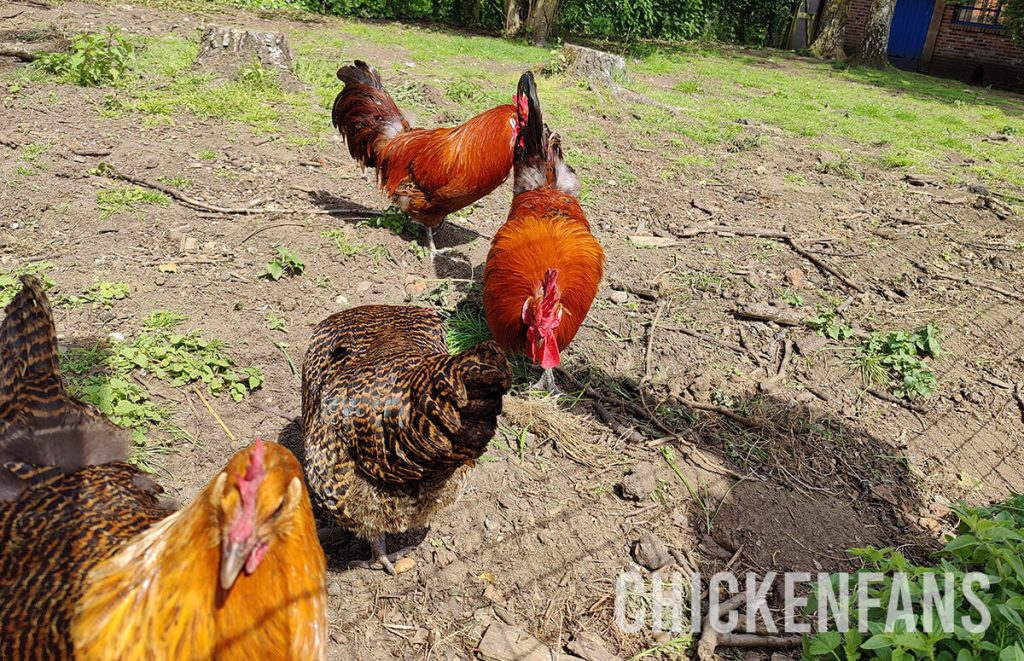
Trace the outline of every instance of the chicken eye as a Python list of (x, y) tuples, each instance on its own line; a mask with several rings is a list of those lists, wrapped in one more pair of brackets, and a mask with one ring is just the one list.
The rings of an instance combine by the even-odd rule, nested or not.
[(268, 518), (269, 521), (276, 520), (282, 512), (285, 504), (285, 500), (283, 497), (281, 501), (272, 514)]

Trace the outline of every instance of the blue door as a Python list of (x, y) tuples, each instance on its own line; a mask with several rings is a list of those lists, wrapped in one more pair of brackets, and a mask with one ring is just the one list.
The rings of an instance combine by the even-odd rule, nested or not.
[(888, 52), (890, 58), (895, 66), (908, 70), (917, 70), (919, 60), (923, 50), (932, 17), (935, 0), (898, 0), (895, 9), (891, 25)]

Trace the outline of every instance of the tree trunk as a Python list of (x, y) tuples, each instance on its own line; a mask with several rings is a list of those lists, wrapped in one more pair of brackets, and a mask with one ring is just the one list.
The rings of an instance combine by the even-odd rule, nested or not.
[(895, 6), (897, 0), (873, 0), (865, 28), (865, 37), (860, 52), (857, 56), (856, 63), (884, 70), (888, 65), (887, 49), (891, 24)]
[(845, 31), (851, 0), (828, 0), (824, 8), (820, 31), (818, 35), (810, 46), (811, 53), (820, 59), (842, 60), (846, 58), (844, 47)]
[(519, 33), (522, 25), (521, 16), (522, 5), (520, 0), (504, 0), (504, 28), (503, 32), (506, 37), (512, 37)]
[(531, 7), (530, 13), (527, 19), (528, 26), (532, 33), (532, 41), (535, 46), (545, 46), (552, 26), (559, 0), (535, 0)]

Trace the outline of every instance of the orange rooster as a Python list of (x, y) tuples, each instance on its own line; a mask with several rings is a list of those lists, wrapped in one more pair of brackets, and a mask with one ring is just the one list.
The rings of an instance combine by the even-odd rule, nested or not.
[(318, 541), (311, 507), (297, 459), (281, 445), (259, 441), (238, 453), (188, 507), (174, 513), (157, 499), (158, 485), (125, 461), (127, 445), (122, 435), (92, 408), (68, 396), (61, 379), (53, 316), (39, 280), (23, 277), (23, 290), (10, 304), (0, 330), (0, 551), (0, 659), (54, 658), (101, 659), (323, 659), (326, 651), (325, 557)]
[(424, 226), (432, 260), (436, 254), (447, 251), (435, 248), (432, 230), (443, 223), (447, 215), (463, 208), (486, 196), (504, 182), (511, 170), (514, 146), (527, 115), (525, 98), (514, 96), (514, 103), (495, 107), (454, 128), (414, 129), (384, 89), (378, 71), (357, 59), (354, 64), (341, 67), (336, 76), (346, 84), (333, 104), (332, 120), (346, 140), (351, 156), (363, 166), (375, 168), (380, 186), (394, 204)]
[(573, 339), (587, 314), (596, 295), (603, 272), (604, 252), (592, 233), (586, 217), (577, 200), (579, 181), (571, 167), (565, 163), (558, 134), (551, 135), (544, 124), (532, 74), (526, 74), (520, 81), (517, 97), (526, 100), (526, 111), (519, 121), (524, 127), (515, 151), (514, 196), (508, 219), (495, 235), (486, 261), (483, 300), (488, 325), (495, 340), (507, 350), (522, 351), (545, 371), (535, 387), (557, 392), (552, 370), (560, 364), (560, 353)]

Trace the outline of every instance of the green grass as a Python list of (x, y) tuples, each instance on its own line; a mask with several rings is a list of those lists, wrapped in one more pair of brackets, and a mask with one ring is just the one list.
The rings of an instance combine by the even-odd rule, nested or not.
[(40, 280), (46, 290), (54, 286), (54, 279), (46, 272), (54, 267), (53, 262), (42, 261), (28, 263), (9, 271), (0, 268), (0, 308), (5, 308), (21, 290), (20, 275), (36, 275)]
[(452, 354), (459, 354), (482, 342), (491, 339), (491, 334), (481, 308), (473, 305), (463, 305), (455, 310), (451, 316), (445, 321), (446, 332), (446, 339), (449, 350)]
[(145, 189), (134, 185), (103, 189), (97, 192), (97, 205), (101, 212), (100, 219), (106, 219), (122, 213), (134, 211), (137, 207), (143, 204), (153, 204), (166, 207), (170, 203), (170, 198), (162, 192)]

